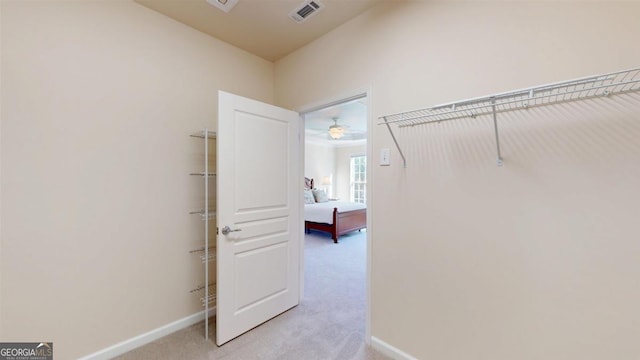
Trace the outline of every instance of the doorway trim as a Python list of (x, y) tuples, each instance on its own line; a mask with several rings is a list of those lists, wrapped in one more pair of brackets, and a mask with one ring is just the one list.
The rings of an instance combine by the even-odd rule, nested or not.
[[(366, 240), (367, 244), (366, 261), (366, 299), (365, 322), (365, 343), (371, 346), (371, 247), (371, 243), (372, 223), (370, 214), (370, 210), (373, 206), (371, 190), (373, 187), (372, 166), (373, 145), (372, 136), (373, 123), (372, 91), (371, 87), (367, 87), (345, 93), (339, 96), (331, 97), (293, 110), (299, 113), (303, 123), (301, 129), (301, 133), (300, 137), (302, 152), (300, 159), (300, 180), (305, 177), (304, 171), (305, 167), (305, 133), (304, 129), (305, 115), (312, 112), (351, 101), (364, 98), (366, 99), (367, 115), (367, 127), (366, 148), (367, 154), (366, 167), (367, 185), (366, 189), (367, 207), (367, 223)], [(301, 302), (304, 295), (304, 269), (305, 265), (304, 248), (304, 225), (302, 229), (300, 249), (300, 292), (299, 297)], [(302, 203), (300, 207), (302, 213), (300, 218), (304, 219), (304, 206)]]

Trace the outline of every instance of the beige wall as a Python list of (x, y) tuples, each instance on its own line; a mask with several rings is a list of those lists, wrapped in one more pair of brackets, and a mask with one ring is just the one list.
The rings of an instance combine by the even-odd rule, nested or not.
[(350, 201), (350, 162), (351, 156), (356, 155), (366, 154), (366, 146), (364, 143), (363, 145), (343, 147), (338, 147), (335, 152), (336, 170), (335, 182), (336, 190), (335, 197), (340, 199), (342, 201)]
[[(199, 222), (185, 215), (198, 199), (197, 182), (184, 175), (197, 167), (199, 144), (185, 135), (193, 130), (214, 123), (218, 88), (271, 103), (274, 98), (272, 65), (129, 2), (2, 2), (0, 9), (2, 52), (2, 101), (0, 131), (1, 192), (0, 245), (0, 337), (2, 341), (44, 339), (56, 342), (56, 358), (76, 358), (200, 311), (197, 298), (187, 293), (200, 270), (188, 253), (200, 240)], [(399, 132), (410, 166), (402, 170), (397, 153), (392, 151), (392, 167), (372, 167), (372, 335), (418, 358), (459, 359), (636, 359), (640, 294), (636, 218), (640, 198), (636, 180), (640, 175), (638, 95), (532, 110), (501, 119), (505, 166), (494, 166), (492, 134), (486, 119), (454, 122)], [(489, 93), (639, 65), (640, 51), (636, 46), (638, 3), (433, 3), (411, 2), (380, 6), (276, 64), (275, 98), (280, 106), (295, 108), (363, 88), (371, 89), (373, 116)], [(391, 139), (381, 126), (372, 128), (375, 154), (383, 147), (394, 148)], [(313, 66), (333, 72), (308, 73)]]
[(336, 169), (335, 164), (335, 148), (331, 146), (307, 142), (305, 145), (305, 177), (314, 178), (314, 187), (322, 189), (325, 187), (322, 183), (323, 177), (328, 176), (332, 177), (335, 176)]
[(366, 145), (341, 147), (327, 146), (308, 142), (305, 145), (305, 176), (315, 179), (315, 187), (322, 189), (326, 188), (321, 183), (324, 176), (331, 176), (330, 195), (332, 197), (339, 198), (343, 201), (348, 201), (350, 193), (350, 157), (354, 154), (364, 154), (366, 151)]
[(78, 1), (2, 1), (2, 98), (1, 159), (2, 163), (1, 294), (2, 341), (54, 341), (58, 359), (71, 359), (88, 354), (201, 311), (198, 297), (189, 293), (202, 274), (200, 262), (187, 252), (201, 245), (202, 221), (187, 214), (199, 206), (201, 179), (190, 178), (187, 173), (200, 169), (201, 141), (187, 136), (205, 126), (215, 126), (218, 89), (273, 103), (273, 64), (216, 40), (129, 1), (82, 2)]
[[(370, 202), (372, 253), (372, 336), (420, 359), (638, 359), (637, 336), (640, 324), (640, 275), (637, 215), (640, 211), (640, 194), (637, 183), (640, 173), (640, 124), (637, 120), (640, 98), (637, 94), (536, 109), (500, 117), (505, 165), (496, 167), (491, 122), (484, 118), (443, 123), (400, 131), (397, 135), (407, 154), (408, 168), (402, 169), (397, 152), (393, 149), (390, 168), (373, 165)], [(378, 7), (276, 63), (276, 98), (280, 106), (296, 108), (360, 88), (371, 88), (372, 114), (378, 116), (475, 96), (639, 66), (640, 48), (634, 45), (640, 32), (640, 3), (540, 3), (402, 2)], [(375, 126), (372, 133), (374, 155), (383, 147), (394, 149), (392, 140), (383, 127)], [(331, 77), (324, 72), (308, 73), (309, 68), (331, 69)]]

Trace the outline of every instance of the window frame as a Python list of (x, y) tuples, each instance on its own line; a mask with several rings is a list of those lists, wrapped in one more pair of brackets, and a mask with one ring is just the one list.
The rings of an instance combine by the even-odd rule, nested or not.
[[(351, 202), (355, 202), (365, 204), (367, 200), (366, 196), (367, 192), (367, 157), (365, 153), (359, 153), (355, 154), (351, 154), (349, 159), (350, 179), (350, 192), (349, 197)], [(355, 169), (357, 165), (358, 169)]]

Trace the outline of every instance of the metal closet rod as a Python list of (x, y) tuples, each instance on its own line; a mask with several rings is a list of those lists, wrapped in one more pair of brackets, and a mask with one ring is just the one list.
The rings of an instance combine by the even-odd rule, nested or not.
[(475, 118), (482, 115), (493, 115), (498, 165), (502, 165), (500, 150), (497, 116), (498, 113), (520, 110), (535, 107), (612, 95), (640, 90), (640, 68), (631, 69), (559, 82), (485, 96), (473, 98), (437, 105), (429, 108), (382, 116), (378, 125), (386, 125), (406, 167), (406, 159), (390, 125), (395, 124), (401, 127), (412, 126), (471, 117)]

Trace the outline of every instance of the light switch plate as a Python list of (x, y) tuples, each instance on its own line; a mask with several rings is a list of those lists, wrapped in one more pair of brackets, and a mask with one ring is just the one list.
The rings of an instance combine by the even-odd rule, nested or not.
[(380, 151), (380, 166), (390, 166), (390, 150), (387, 148), (382, 148)]

